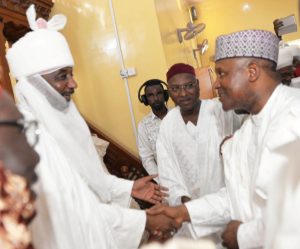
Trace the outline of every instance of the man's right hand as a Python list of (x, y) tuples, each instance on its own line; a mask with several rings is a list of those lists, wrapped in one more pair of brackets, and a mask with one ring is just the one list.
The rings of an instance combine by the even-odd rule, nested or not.
[(161, 214), (151, 215), (147, 214), (146, 228), (150, 233), (158, 238), (167, 239), (173, 236), (181, 226), (181, 225), (171, 218), (163, 214)]
[(181, 226), (183, 222), (190, 222), (190, 219), (188, 211), (185, 205), (183, 204), (179, 206), (173, 207), (168, 206), (165, 204), (158, 204), (154, 206), (146, 211), (148, 215), (154, 215), (163, 214), (169, 217), (179, 225)]

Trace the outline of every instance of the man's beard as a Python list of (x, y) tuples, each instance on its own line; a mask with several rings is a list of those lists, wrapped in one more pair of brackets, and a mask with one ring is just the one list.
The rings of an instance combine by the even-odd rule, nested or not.
[(165, 107), (164, 103), (158, 103), (151, 106), (151, 107), (153, 111), (159, 111), (164, 109)]

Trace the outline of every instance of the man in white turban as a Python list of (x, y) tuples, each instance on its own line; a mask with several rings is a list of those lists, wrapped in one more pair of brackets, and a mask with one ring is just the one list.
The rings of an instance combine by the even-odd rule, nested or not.
[(36, 20), (36, 14), (33, 5), (26, 11), (30, 27), (33, 31), (28, 33), (14, 44), (7, 52), (7, 58), (12, 75), (17, 78), (16, 93), (21, 109), (28, 119), (33, 116), (40, 122), (40, 141), (36, 147), (41, 159), (37, 172), (39, 176), (38, 192), (39, 198), (37, 204), (38, 214), (32, 227), (34, 244), (38, 249), (80, 249), (121, 248), (130, 249), (137, 248), (145, 227), (153, 231), (167, 232), (177, 226), (172, 220), (166, 217), (146, 216), (144, 211), (132, 210), (123, 208), (129, 204), (131, 196), (156, 203), (162, 199), (162, 194), (159, 186), (149, 182), (154, 176), (145, 177), (134, 182), (121, 179), (114, 176), (105, 174), (92, 140), (88, 127), (71, 100), (71, 96), (77, 84), (73, 78), (73, 59), (67, 43), (63, 35), (57, 32), (65, 26), (66, 18), (62, 15), (56, 15), (48, 22), (42, 19)]

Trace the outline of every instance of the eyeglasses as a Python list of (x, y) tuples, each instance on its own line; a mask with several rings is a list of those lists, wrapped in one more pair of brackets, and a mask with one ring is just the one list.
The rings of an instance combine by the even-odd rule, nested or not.
[(189, 82), (182, 85), (178, 85), (170, 86), (170, 84), (168, 88), (171, 92), (175, 93), (179, 93), (181, 89), (182, 90), (188, 91), (194, 89), (195, 86), (197, 82), (197, 80), (194, 81), (190, 82)]
[(28, 144), (33, 147), (36, 145), (39, 139), (40, 131), (38, 127), (38, 123), (36, 120), (32, 120), (28, 121), (23, 119), (24, 118), (21, 118), (17, 120), (10, 120), (0, 121), (0, 126), (14, 126), (20, 129), (22, 133), (24, 133), (27, 139)]

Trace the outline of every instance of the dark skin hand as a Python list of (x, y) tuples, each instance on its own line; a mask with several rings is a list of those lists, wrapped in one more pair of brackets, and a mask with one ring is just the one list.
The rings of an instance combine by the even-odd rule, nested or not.
[(139, 179), (134, 181), (133, 187), (132, 189), (131, 196), (148, 202), (154, 204), (161, 203), (164, 199), (164, 197), (168, 196), (166, 192), (168, 191), (168, 189), (155, 183), (151, 182), (157, 175), (151, 175), (149, 176), (143, 177)]
[(179, 206), (173, 207), (168, 206), (165, 204), (157, 204), (146, 211), (148, 215), (154, 215), (163, 214), (169, 217), (175, 221), (175, 222), (181, 226), (183, 222), (190, 222), (190, 219), (188, 211), (185, 205), (183, 204)]
[(147, 212), (146, 228), (155, 239), (156, 240), (166, 240), (172, 237), (181, 226), (181, 224), (176, 222), (177, 221), (163, 214), (151, 215), (150, 216)]
[(237, 236), (239, 225), (243, 223), (241, 221), (233, 220), (230, 222), (229, 222), (226, 228), (221, 237), (222, 237), (223, 240), (222, 245), (227, 248), (230, 249), (239, 249), (238, 241)]
[(182, 196), (181, 198), (181, 202), (184, 203), (185, 203), (191, 200), (192, 199), (186, 196)]
[(233, 137), (233, 135), (229, 135), (225, 137), (222, 141), (219, 147), (219, 153), (222, 157), (222, 147), (225, 142), (229, 139)]

